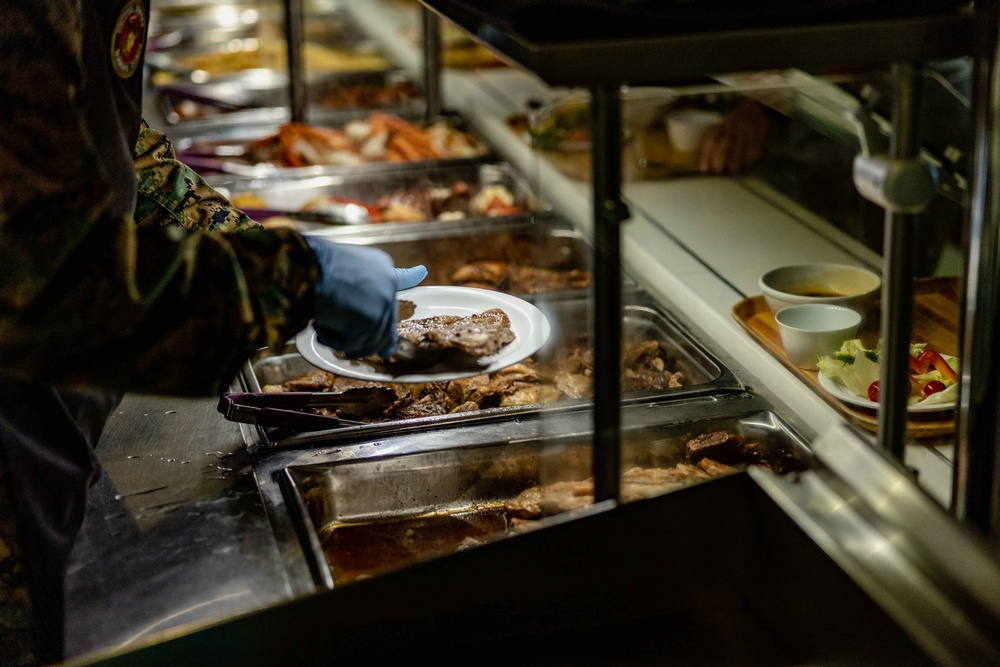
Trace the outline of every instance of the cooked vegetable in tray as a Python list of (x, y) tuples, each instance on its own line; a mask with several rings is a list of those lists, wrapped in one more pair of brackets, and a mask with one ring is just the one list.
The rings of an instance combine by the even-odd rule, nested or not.
[[(366, 208), (371, 223), (393, 222), (406, 223), (439, 220), (457, 220), (473, 217), (488, 217), (520, 214), (528, 210), (526, 204), (518, 202), (515, 195), (506, 184), (498, 183), (479, 186), (458, 179), (447, 186), (405, 187), (372, 201), (365, 201), (332, 194), (315, 196), (307, 200), (295, 211), (285, 211), (293, 218), (295, 213), (322, 213), (339, 211), (344, 204), (355, 204)], [(234, 194), (230, 199), (235, 206), (249, 210), (270, 210), (269, 201), (263, 196), (252, 192)]]
[(487, 151), (479, 141), (447, 120), (439, 120), (424, 127), (391, 114), (375, 111), (366, 118), (349, 122), (340, 127), (328, 127), (298, 123), (281, 124), (276, 133), (253, 140), (237, 143), (220, 140), (194, 141), (179, 151), (182, 161), (187, 156), (216, 156), (251, 164), (269, 163), (281, 167), (332, 166), (354, 166), (370, 163), (469, 158), (484, 155)]
[[(283, 482), (302, 512), (303, 528), (311, 537), (307, 548), (316, 556), (314, 566), (328, 571), (330, 585), (336, 586), (428, 558), (432, 558), (552, 524), (545, 518), (586, 508), (594, 502), (591, 436), (578, 434), (550, 439), (527, 439), (511, 442), (501, 439), (474, 447), (457, 446), (437, 451), (286, 467)], [(755, 412), (736, 416), (710, 417), (688, 422), (655, 424), (624, 430), (622, 439), (620, 500), (636, 502), (737, 473), (753, 465), (780, 474), (808, 468), (808, 456), (800, 443), (771, 412)]]

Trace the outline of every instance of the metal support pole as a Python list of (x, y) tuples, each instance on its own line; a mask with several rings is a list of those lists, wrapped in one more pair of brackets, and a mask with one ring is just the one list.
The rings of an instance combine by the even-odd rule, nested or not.
[(594, 433), (593, 472), (596, 502), (620, 497), (620, 362), (622, 333), (621, 290), (620, 223), (628, 218), (628, 211), (621, 199), (622, 126), (619, 90), (617, 86), (595, 86), (592, 91), (592, 159), (594, 226)]
[[(882, 359), (879, 383), (881, 390), (881, 403), (878, 421), (878, 443), (885, 450), (890, 452), (902, 461), (904, 457), (907, 435), (907, 401), (910, 390), (909, 367), (909, 347), (911, 336), (913, 313), (914, 243), (915, 215), (900, 213), (887, 207), (884, 225), (884, 258), (881, 323)], [(913, 65), (909, 63), (898, 63), (891, 66), (894, 89), (892, 119), (893, 132), (890, 140), (889, 157), (895, 160), (907, 160), (916, 156), (918, 148), (917, 124), (915, 111), (918, 107)]]
[(305, 113), (306, 107), (306, 89), (304, 76), (303, 47), (303, 20), (301, 0), (284, 0), (284, 15), (286, 38), (289, 85), (290, 112), (292, 122), (306, 123)]
[(1000, 361), (995, 352), (1000, 336), (997, 321), (1000, 305), (1000, 226), (997, 219), (1000, 139), (997, 135), (996, 115), (1000, 110), (1000, 84), (997, 65), (998, 29), (1000, 25), (1000, 2), (976, 2), (983, 33), (977, 46), (973, 75), (973, 120), (975, 132), (969, 217), (965, 245), (964, 311), (961, 326), (961, 378), (952, 498), (952, 513), (986, 532), (996, 533), (1000, 528), (1000, 483), (996, 480), (1000, 465), (997, 460), (1000, 429), (1000, 388), (996, 379)]
[(442, 106), (441, 79), (441, 48), (440, 17), (424, 5), (421, 5), (423, 52), (423, 63), (424, 95), (426, 103), (425, 112), (425, 119), (430, 122), (440, 116)]

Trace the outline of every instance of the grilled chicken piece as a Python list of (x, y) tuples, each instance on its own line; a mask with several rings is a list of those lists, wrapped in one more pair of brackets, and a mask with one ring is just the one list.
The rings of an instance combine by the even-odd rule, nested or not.
[(547, 385), (538, 385), (518, 389), (511, 394), (503, 397), (500, 402), (500, 407), (505, 407), (553, 402), (560, 400), (562, 396), (561, 392), (554, 387)]
[(555, 379), (556, 388), (568, 398), (574, 399), (591, 397), (593, 394), (593, 378), (589, 376), (580, 374), (565, 374), (563, 375), (558, 375)]
[[(594, 500), (593, 479), (533, 486), (523, 491), (504, 505), (510, 516), (521, 519), (532, 519), (577, 509), (592, 504)], [(621, 501), (630, 502), (656, 496), (675, 490), (693, 482), (707, 480), (712, 477), (698, 466), (682, 463), (670, 468), (652, 468), (636, 467), (626, 470), (621, 476)]]
[(703, 458), (698, 463), (698, 467), (707, 472), (710, 476), (715, 477), (724, 476), (738, 472), (738, 469), (734, 467), (720, 463), (709, 458)]
[(702, 459), (708, 457), (716, 461), (729, 464), (746, 460), (740, 448), (743, 441), (742, 437), (723, 431), (716, 431), (699, 436), (688, 441), (685, 446), (686, 459), (694, 464)]
[(521, 518), (537, 518), (587, 506), (593, 503), (593, 481), (584, 481), (569, 481), (531, 487), (523, 491), (505, 504), (505, 509), (511, 516)]
[(552, 291), (561, 289), (586, 287), (590, 284), (591, 276), (590, 272), (578, 269), (561, 270), (514, 264), (500, 261), (480, 261), (463, 265), (454, 270), (450, 276), (451, 284), (470, 286), (488, 285), (495, 289), (517, 293), (531, 293)]
[(621, 490), (621, 502), (630, 502), (660, 495), (680, 488), (694, 481), (710, 479), (710, 475), (696, 466), (682, 463), (670, 468), (632, 468), (622, 473)]
[(284, 383), (287, 391), (294, 392), (315, 392), (328, 391), (334, 383), (334, 376), (326, 371), (315, 369), (299, 377)]

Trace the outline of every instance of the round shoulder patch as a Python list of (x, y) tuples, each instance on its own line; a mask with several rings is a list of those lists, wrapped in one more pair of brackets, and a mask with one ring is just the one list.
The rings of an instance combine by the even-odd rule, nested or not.
[(111, 39), (111, 60), (115, 70), (121, 78), (130, 78), (136, 70), (141, 58), (146, 32), (146, 18), (144, 8), (140, 0), (130, 0), (122, 9), (115, 24)]

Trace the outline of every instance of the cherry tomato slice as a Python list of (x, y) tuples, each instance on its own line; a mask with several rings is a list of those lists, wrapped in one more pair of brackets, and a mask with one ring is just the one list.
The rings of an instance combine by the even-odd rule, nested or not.
[(926, 397), (944, 390), (948, 387), (944, 382), (936, 380), (932, 380), (922, 387), (921, 394)]
[(873, 402), (878, 402), (879, 398), (880, 390), (878, 381), (873, 381), (869, 386), (867, 392), (869, 400)]

